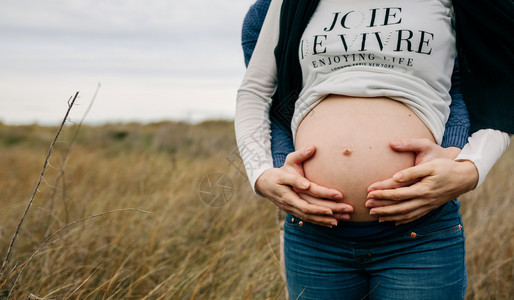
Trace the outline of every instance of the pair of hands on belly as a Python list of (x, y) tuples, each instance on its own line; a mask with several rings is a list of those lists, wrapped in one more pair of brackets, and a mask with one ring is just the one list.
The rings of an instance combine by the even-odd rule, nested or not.
[[(370, 214), (377, 216), (380, 221), (393, 221), (397, 225), (410, 222), (419, 218), (438, 207), (475, 187), (478, 180), (478, 172), (474, 164), (469, 161), (454, 161), (461, 149), (453, 147), (443, 148), (427, 139), (407, 139), (392, 142), (391, 147), (397, 151), (407, 151), (416, 153), (415, 166), (398, 172), (391, 178), (372, 184), (368, 189), (368, 199), (365, 204), (370, 209)], [(307, 180), (304, 176), (302, 163), (313, 155), (316, 147), (312, 146), (289, 154), (283, 167), (266, 170), (258, 179), (255, 186), (256, 190), (276, 204), (280, 209), (297, 216), (306, 221), (320, 225), (330, 227), (336, 226), (340, 220), (348, 220), (353, 209), (350, 205), (335, 201), (340, 200), (344, 197), (339, 191), (320, 186)]]
[(427, 139), (407, 139), (392, 142), (391, 147), (397, 151), (410, 151), (416, 153), (415, 166), (398, 172), (391, 178), (373, 184), (368, 187), (368, 199), (365, 204), (370, 209), (370, 214), (378, 217), (380, 221), (393, 221), (397, 225), (407, 223), (415, 220), (462, 194), (474, 189), (478, 181), (478, 171), (472, 161), (454, 161), (461, 149), (455, 147), (443, 148)]
[(311, 146), (291, 153), (286, 157), (286, 161), (282, 167), (269, 169), (265, 171), (260, 175), (255, 184), (255, 190), (267, 198), (284, 211), (300, 218), (305, 221), (324, 226), (329, 227), (337, 226), (339, 220), (348, 220), (350, 217), (349, 213), (353, 212), (353, 207), (344, 203), (336, 202), (343, 199), (342, 193), (338, 190), (326, 188), (309, 181), (304, 177), (303, 162), (307, 160), (315, 154), (315, 147)]

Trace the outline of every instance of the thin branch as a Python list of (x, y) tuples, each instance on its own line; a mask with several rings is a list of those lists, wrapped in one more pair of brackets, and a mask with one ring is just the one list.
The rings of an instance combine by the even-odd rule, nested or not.
[[(64, 172), (67, 163), (70, 155), (71, 150), (77, 139), (85, 119), (89, 113), (95, 101), (99, 91), (101, 85), (99, 82), (90, 102), (77, 127), (72, 138), (72, 139), (67, 148), (65, 148), (62, 159), (61, 166), (59, 170), (59, 173), (56, 179), (56, 183), (60, 179), (62, 183), (62, 198), (64, 206), (65, 212), (65, 222), (68, 223), (69, 221), (69, 212), (67, 203), (66, 198), (66, 188)], [(52, 202), (53, 200), (55, 194), (52, 194)]]
[(43, 179), (46, 168), (53, 149), (56, 142), (62, 130), (75, 101), (78, 98), (79, 92), (76, 92), (74, 96), (68, 102), (68, 108), (62, 122), (54, 139), (51, 144), (41, 172), (38, 181), (31, 197), (21, 218), (17, 226), (14, 234), (5, 257), (3, 261), (2, 266), (0, 269), (0, 278), (2, 278), (3, 273), (7, 264), (14, 245), (24, 220), (32, 204), (40, 184)]

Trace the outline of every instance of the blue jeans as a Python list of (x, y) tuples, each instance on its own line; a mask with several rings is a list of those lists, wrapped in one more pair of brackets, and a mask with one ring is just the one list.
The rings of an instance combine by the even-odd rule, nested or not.
[[(308, 223), (288, 214), (284, 226), (285, 233), (284, 245), (287, 282), (290, 299), (396, 299), (400, 300), (411, 299), (463, 299), (467, 283), (464, 243), (465, 239), (460, 211), (454, 209), (445, 209), (410, 228), (387, 239), (375, 241), (352, 241), (339, 237), (334, 229), (326, 228)], [(446, 204), (449, 208), (459, 202), (454, 201)]]

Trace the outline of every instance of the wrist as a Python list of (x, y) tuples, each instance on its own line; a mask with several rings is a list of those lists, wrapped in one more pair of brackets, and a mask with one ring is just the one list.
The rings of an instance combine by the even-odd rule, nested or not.
[(454, 160), (456, 159), (456, 158), (459, 154), (461, 150), (460, 148), (452, 146), (445, 148), (447, 158)]
[(456, 163), (457, 161), (459, 167), (458, 169), (460, 178), (463, 178), (463, 184), (465, 187), (467, 191), (469, 191), (475, 189), (478, 183), (479, 179), (479, 174), (478, 170), (476, 166), (472, 161), (468, 160), (457, 160)]
[(268, 176), (270, 173), (274, 168), (270, 168), (270, 169), (265, 170), (259, 175), (255, 181), (254, 186), (254, 190), (257, 195), (263, 197), (265, 197), (263, 192), (268, 181)]

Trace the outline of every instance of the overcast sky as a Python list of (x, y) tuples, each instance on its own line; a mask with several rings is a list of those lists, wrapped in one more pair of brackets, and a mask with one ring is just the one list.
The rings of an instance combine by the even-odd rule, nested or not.
[(102, 85), (95, 103), (87, 119), (91, 123), (126, 121), (152, 121), (174, 119), (194, 121), (206, 118), (233, 118), (236, 91), (244, 73), (244, 64), (240, 41), (241, 24), (247, 10), (255, 0), (5, 0), (1, 0), (0, 5), (0, 121), (9, 124), (20, 124), (37, 122), (43, 124), (57, 124), (65, 112), (67, 99), (76, 91), (80, 91), (81, 98), (73, 111), (72, 119), (78, 121), (92, 96), (98, 83)]

